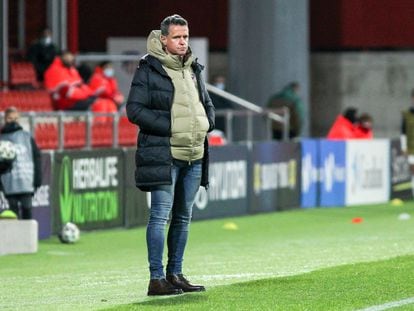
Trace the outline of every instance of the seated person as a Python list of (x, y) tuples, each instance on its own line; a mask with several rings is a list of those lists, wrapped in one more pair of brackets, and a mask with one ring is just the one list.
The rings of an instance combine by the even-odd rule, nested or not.
[(68, 51), (64, 51), (61, 56), (56, 57), (51, 65), (46, 71), (44, 77), (44, 83), (46, 88), (50, 93), (54, 102), (56, 110), (89, 110), (101, 112), (113, 112), (117, 111), (116, 105), (110, 100), (96, 97), (88, 85), (84, 83), (77, 70), (74, 65), (75, 61), (74, 55)]
[(330, 129), (327, 136), (328, 139), (349, 139), (354, 138), (355, 125), (357, 122), (357, 109), (353, 107), (349, 107), (341, 114), (337, 117)]
[(371, 116), (367, 113), (363, 113), (358, 119), (358, 122), (355, 128), (354, 138), (359, 139), (372, 139), (373, 137), (373, 132), (372, 128), (373, 124), (373, 120)]
[(38, 81), (43, 81), (44, 77), (44, 73), (53, 61), (58, 52), (58, 48), (52, 41), (52, 33), (50, 29), (47, 28), (42, 30), (41, 37), (37, 40), (29, 47), (27, 55), (28, 60), (33, 63), (35, 68)]
[(108, 61), (104, 61), (96, 67), (94, 72), (89, 81), (89, 86), (97, 97), (109, 99), (116, 103), (119, 107), (124, 101), (124, 97), (118, 88), (118, 84), (114, 76), (114, 69), (112, 63)]

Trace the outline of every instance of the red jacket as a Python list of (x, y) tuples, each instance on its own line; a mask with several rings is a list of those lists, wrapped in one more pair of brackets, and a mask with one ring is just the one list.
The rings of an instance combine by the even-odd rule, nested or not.
[(327, 138), (330, 139), (350, 139), (355, 138), (355, 128), (354, 124), (342, 115), (339, 115), (336, 119), (334, 123), (328, 133)]
[(46, 88), (51, 94), (54, 101), (56, 109), (63, 110), (71, 108), (77, 101), (85, 99), (93, 95), (92, 90), (83, 81), (75, 67), (65, 67), (59, 57), (55, 57), (54, 61), (46, 71), (44, 77), (44, 84)]
[(355, 131), (354, 138), (359, 139), (372, 139), (373, 137), (373, 131), (372, 129), (368, 129), (358, 125), (357, 127), (356, 125)]
[(101, 67), (96, 67), (94, 73), (90, 79), (89, 86), (92, 90), (96, 96), (103, 98), (111, 99), (118, 104), (122, 103), (124, 98), (122, 94), (119, 90), (117, 82), (115, 78), (110, 78), (105, 76)]
[(343, 116), (339, 115), (332, 126), (327, 136), (328, 139), (373, 139), (373, 133), (372, 129), (368, 129), (363, 127), (359, 125), (355, 125)]

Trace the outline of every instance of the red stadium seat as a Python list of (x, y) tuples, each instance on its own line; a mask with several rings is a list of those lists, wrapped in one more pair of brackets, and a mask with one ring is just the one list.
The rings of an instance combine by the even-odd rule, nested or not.
[(99, 119), (98, 121), (94, 121), (92, 125), (92, 139), (91, 143), (92, 147), (111, 147), (113, 143), (113, 125), (112, 120), (110, 121), (106, 120), (105, 122), (101, 122)]
[(15, 62), (10, 64), (10, 86), (13, 88), (38, 88), (39, 86), (37, 81), (35, 69), (32, 63), (28, 62)]
[(44, 90), (12, 90), (10, 91), (4, 91), (0, 92), (0, 109), (4, 111), (7, 107), (14, 106), (22, 112), (33, 111), (45, 112), (53, 110), (53, 105), (50, 96), (48, 92)]
[(40, 123), (36, 125), (35, 129), (35, 133), (34, 137), (37, 144), (40, 149), (57, 149), (58, 147), (58, 130), (56, 125), (52, 123)]
[(32, 101), (32, 107), (34, 111), (40, 111), (38, 112), (45, 111), (52, 111), (54, 110), (52, 101), (49, 93), (45, 90), (36, 90), (34, 91), (28, 91), (27, 93), (31, 99)]
[(84, 148), (86, 145), (86, 123), (81, 121), (72, 121), (74, 122), (70, 122), (64, 123), (64, 148), (70, 149), (73, 148)]
[(118, 129), (118, 142), (120, 146), (135, 146), (137, 142), (138, 127), (135, 125), (129, 122), (128, 118), (125, 116), (121, 116), (119, 120)]
[(19, 99), (16, 95), (15, 92), (9, 91), (3, 91), (1, 92), (0, 93), (0, 109), (3, 111), (7, 108), (11, 106), (19, 106)]

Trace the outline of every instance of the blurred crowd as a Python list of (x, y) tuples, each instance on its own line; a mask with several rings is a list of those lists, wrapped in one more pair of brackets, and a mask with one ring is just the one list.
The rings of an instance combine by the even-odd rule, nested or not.
[(113, 64), (109, 61), (105, 61), (98, 64), (92, 71), (86, 64), (82, 64), (77, 67), (76, 62), (75, 55), (69, 51), (60, 51), (52, 40), (52, 32), (48, 29), (44, 29), (38, 39), (28, 48), (27, 58), (34, 66), (38, 80), (51, 95), (56, 110), (88, 110), (105, 113), (117, 111), (124, 104), (124, 96), (120, 91), (115, 76)]

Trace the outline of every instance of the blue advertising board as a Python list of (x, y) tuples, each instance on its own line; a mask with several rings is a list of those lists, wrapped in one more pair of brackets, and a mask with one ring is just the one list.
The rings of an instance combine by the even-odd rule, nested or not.
[(300, 166), (300, 144), (291, 142), (263, 142), (253, 144), (251, 165), (252, 165), (251, 196), (249, 212), (257, 212), (281, 210), (300, 206), (300, 180), (299, 176)]
[(227, 145), (229, 146), (210, 147), (209, 182), (209, 187), (207, 192), (204, 187), (200, 187), (195, 199), (195, 203), (193, 209), (193, 219), (203, 219), (241, 215), (247, 214), (248, 194), (248, 149), (246, 145)]
[(319, 140), (320, 162), (319, 173), (320, 179), (320, 198), (319, 205), (327, 207), (330, 206), (345, 206), (345, 197), (346, 183), (345, 185), (346, 175), (345, 163), (346, 155), (346, 141), (323, 140)]
[(319, 165), (319, 152), (318, 147), (319, 145), (318, 140), (307, 139), (303, 139), (301, 142), (302, 151), (301, 182), (301, 207), (305, 208), (314, 207), (318, 206), (318, 196), (319, 188), (318, 190), (319, 173), (318, 169)]

